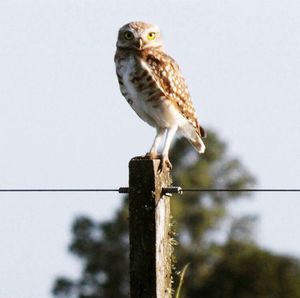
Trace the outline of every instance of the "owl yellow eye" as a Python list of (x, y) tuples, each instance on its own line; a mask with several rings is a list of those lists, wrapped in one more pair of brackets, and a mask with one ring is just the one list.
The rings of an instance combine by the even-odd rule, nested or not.
[(147, 39), (150, 40), (154, 40), (156, 36), (156, 33), (154, 32), (149, 32), (147, 36)]
[(125, 31), (124, 34), (124, 38), (127, 40), (132, 40), (134, 36), (132, 32), (128, 31)]

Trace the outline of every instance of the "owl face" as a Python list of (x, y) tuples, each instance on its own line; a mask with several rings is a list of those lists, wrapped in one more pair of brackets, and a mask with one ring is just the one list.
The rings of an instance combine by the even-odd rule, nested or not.
[(149, 24), (142, 22), (132, 22), (127, 24), (120, 28), (118, 36), (117, 47), (133, 49), (138, 50), (142, 50), (148, 48), (156, 48), (162, 46), (162, 42), (159, 29), (157, 26)]

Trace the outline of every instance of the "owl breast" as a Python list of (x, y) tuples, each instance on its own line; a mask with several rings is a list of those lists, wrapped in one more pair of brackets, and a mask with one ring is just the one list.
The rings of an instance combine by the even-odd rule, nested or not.
[(130, 55), (116, 63), (117, 73), (121, 92), (138, 116), (150, 125), (156, 127), (161, 127), (165, 128), (173, 126), (180, 126), (187, 121), (178, 111), (160, 88), (151, 72), (151, 70), (142, 58)]

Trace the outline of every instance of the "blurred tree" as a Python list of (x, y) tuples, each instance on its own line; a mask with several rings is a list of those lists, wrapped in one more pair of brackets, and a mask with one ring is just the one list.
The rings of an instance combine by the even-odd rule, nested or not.
[(237, 241), (231, 240), (222, 248), (222, 256), (215, 265), (212, 271), (206, 279), (202, 287), (195, 287), (188, 289), (188, 297), (230, 298), (234, 297), (245, 298), (291, 298), (300, 297), (300, 267), (299, 260), (288, 257), (280, 256), (272, 254), (255, 246)]
[[(241, 192), (200, 192), (196, 193), (185, 193), (184, 196), (172, 199), (172, 212), (178, 245), (175, 249), (176, 268), (183, 268), (185, 264), (190, 263), (181, 292), (181, 298), (200, 297), (218, 298), (229, 297), (287, 297), (291, 298), (298, 297), (300, 280), (299, 270), (300, 266), (291, 259), (273, 255), (256, 247), (252, 235), (252, 226), (255, 218), (248, 217), (232, 220), (228, 212), (229, 203), (246, 195)], [(80, 298), (102, 298), (113, 297), (124, 298), (129, 296), (128, 231), (127, 223), (128, 217), (128, 200), (126, 196), (122, 205), (112, 220), (106, 222), (98, 223), (86, 217), (78, 217), (73, 224), (73, 238), (70, 247), (70, 251), (82, 260), (82, 272), (79, 280), (73, 280), (63, 277), (57, 278), (53, 288), (53, 293), (55, 297)], [(207, 150), (205, 154), (200, 157), (184, 139), (177, 140), (171, 153), (171, 158), (174, 170), (172, 173), (174, 184), (184, 187), (198, 187), (207, 189), (222, 188), (232, 188), (236, 189), (247, 188), (254, 184), (254, 179), (238, 160), (228, 157), (225, 143), (220, 140), (215, 133), (210, 131), (206, 140)], [(222, 236), (224, 245), (217, 241)], [(285, 290), (290, 296), (283, 296)], [(173, 270), (176, 282), (176, 270)], [(271, 285), (274, 280), (276, 285)]]
[(125, 199), (123, 205), (112, 220), (102, 223), (97, 223), (86, 217), (78, 217), (73, 224), (72, 232), (73, 234), (73, 240), (69, 248), (71, 252), (79, 257), (83, 262), (82, 264), (83, 268), (81, 276), (78, 280), (74, 281), (67, 278), (61, 277), (56, 280), (53, 290), (53, 294), (58, 297), (81, 298), (128, 297), (129, 289), (129, 275), (128, 271), (129, 265), (129, 246), (127, 221), (128, 217), (127, 199)]

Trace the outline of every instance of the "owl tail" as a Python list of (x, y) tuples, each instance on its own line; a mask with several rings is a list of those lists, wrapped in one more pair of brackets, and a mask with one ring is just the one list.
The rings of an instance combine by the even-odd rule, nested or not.
[(187, 122), (185, 124), (179, 127), (179, 131), (183, 134), (183, 136), (187, 138), (190, 143), (192, 144), (196, 151), (200, 153), (200, 154), (205, 152), (205, 145), (201, 138), (201, 137), (205, 138), (206, 137), (206, 133), (203, 127), (199, 126), (199, 132), (191, 123)]

